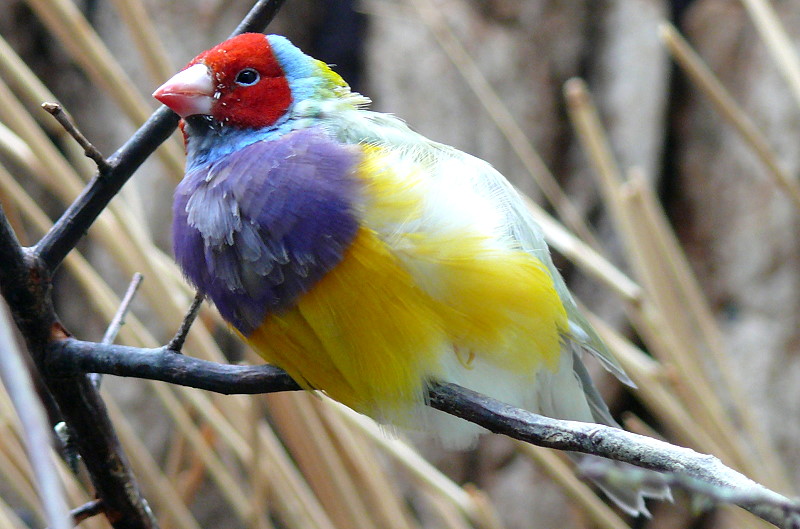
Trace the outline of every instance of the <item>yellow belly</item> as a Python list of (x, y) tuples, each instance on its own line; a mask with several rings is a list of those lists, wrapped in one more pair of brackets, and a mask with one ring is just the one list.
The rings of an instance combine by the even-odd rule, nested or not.
[[(485, 239), (464, 237), (456, 241), (426, 240), (418, 234), (402, 260), (370, 229), (362, 228), (340, 264), (297, 301), (296, 307), (269, 317), (246, 341), (269, 362), (282, 367), (304, 387), (322, 390), (334, 399), (378, 419), (402, 424), (413, 420), (413, 409), (424, 402), (426, 381), (444, 376), (443, 355), (455, 355), (467, 369), (476, 356), (507, 370), (533, 375), (542, 367), (554, 370), (558, 365), (561, 333), (567, 330), (566, 314), (544, 266), (533, 256), (518, 250), (486, 249)], [(437, 277), (423, 285), (408, 265), (410, 258)]]

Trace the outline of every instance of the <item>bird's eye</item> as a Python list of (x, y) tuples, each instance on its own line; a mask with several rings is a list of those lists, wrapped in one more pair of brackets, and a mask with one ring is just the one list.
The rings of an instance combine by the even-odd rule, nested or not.
[(251, 68), (247, 68), (240, 71), (237, 75), (235, 79), (236, 83), (242, 86), (250, 86), (256, 84), (260, 80), (260, 76), (258, 72)]

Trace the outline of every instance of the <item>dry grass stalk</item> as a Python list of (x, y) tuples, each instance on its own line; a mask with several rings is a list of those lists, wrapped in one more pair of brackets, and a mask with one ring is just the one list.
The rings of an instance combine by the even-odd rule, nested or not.
[(572, 230), (585, 242), (596, 249), (600, 248), (599, 243), (579, 211), (562, 189), (554, 176), (536, 151), (513, 115), (486, 78), (453, 31), (442, 11), (429, 0), (410, 0), (423, 22), (430, 30), (443, 50), (477, 97), (497, 126), (499, 131), (504, 135), (526, 169), (535, 180), (543, 194), (567, 226)]
[(431, 511), (430, 513), (434, 520), (431, 526), (443, 529), (471, 529), (471, 525), (467, 520), (462, 512), (453, 504), (444, 497), (436, 495), (432, 495), (420, 499), (424, 501), (424, 507)]
[(4, 39), (0, 36), (0, 77), (6, 80), (10, 87), (20, 98), (32, 116), (46, 131), (49, 136), (58, 138), (66, 151), (70, 162), (77, 167), (78, 173), (82, 175), (92, 174), (94, 170), (94, 164), (84, 156), (82, 151), (73, 141), (68, 141), (68, 135), (64, 129), (45, 114), (32, 110), (40, 106), (43, 101), (56, 102), (57, 99), (34, 73), (27, 66)]
[(153, 82), (159, 84), (168, 79), (174, 74), (175, 68), (171, 63), (151, 18), (141, 0), (113, 0), (114, 5), (131, 34), (136, 45), (142, 57)]
[(344, 462), (339, 456), (320, 418), (315, 412), (309, 399), (319, 398), (312, 394), (300, 393), (269, 395), (270, 414), (282, 438), (290, 447), (292, 455), (322, 504), (337, 527), (351, 527), (355, 529), (366, 529), (373, 526), (374, 522), (360, 496), (354, 481), (347, 471)]
[(0, 497), (0, 529), (28, 529), (28, 526), (4, 500)]
[[(687, 393), (685, 401), (706, 425), (726, 442), (728, 457), (753, 475), (769, 483), (768, 475), (786, 487), (788, 482), (760, 430), (750, 416), (747, 402), (739, 391), (723, 348), (723, 341), (712, 314), (701, 294), (701, 290), (644, 176), (625, 180), (614, 160), (598, 115), (585, 84), (575, 78), (567, 84), (566, 91), (572, 120), (597, 172), (606, 200), (626, 240), (631, 261), (647, 292), (647, 299), (653, 306), (643, 305), (644, 314), (633, 315), (640, 332), (660, 359), (677, 368)], [(748, 438), (758, 449), (759, 457), (767, 465), (753, 465), (750, 449), (744, 444), (733, 419), (726, 411), (723, 397), (731, 398), (736, 406), (736, 415), (743, 418)], [(725, 384), (723, 395), (712, 392), (717, 376)], [(707, 359), (712, 361), (712, 367), (706, 366)]]
[(126, 417), (114, 400), (106, 397), (110, 415), (114, 421), (119, 436), (143, 486), (148, 492), (148, 496), (153, 505), (163, 516), (164, 525), (173, 524), (178, 527), (185, 528), (200, 529), (200, 525), (188, 508), (186, 503), (182, 499), (180, 491), (163, 471), (152, 455), (137, 434), (135, 428)]
[(761, 37), (782, 74), (784, 75), (790, 92), (800, 108), (800, 59), (795, 46), (782, 24), (778, 15), (768, 0), (741, 0), (742, 4), (746, 7)]
[(796, 206), (800, 208), (800, 183), (782, 167), (775, 152), (771, 147), (767, 139), (710, 69), (673, 26), (664, 22), (661, 27), (661, 38), (677, 63), (697, 87), (713, 104), (718, 113), (733, 126), (752, 151), (763, 164), (777, 186), (784, 191)]
[(424, 487), (428, 490), (442, 496), (455, 505), (470, 519), (476, 519), (477, 509), (471, 496), (461, 487), (446, 476), (425, 459), (408, 444), (400, 440), (395, 432), (388, 433), (372, 420), (330, 399), (325, 399), (331, 409), (336, 410), (345, 421), (351, 424), (389, 455), (407, 471), (412, 479), (420, 486)]
[(603, 284), (622, 300), (633, 305), (641, 304), (642, 288), (609, 261), (590, 246), (577, 237), (551, 216), (540, 206), (524, 196), (527, 203), (529, 211), (541, 228), (550, 247), (557, 251), (576, 265), (585, 273)]
[[(257, 529), (272, 529), (273, 525), (266, 514), (266, 508), (270, 485), (266, 475), (262, 472), (252, 472), (249, 477), (249, 498), (251, 502), (252, 516), (248, 526)], [(260, 459), (262, 459), (262, 445), (259, 441), (259, 426), (264, 420), (264, 412), (263, 401), (258, 398), (250, 398), (249, 403), (249, 417), (251, 424), (249, 429), (250, 443), (253, 448), (250, 461), (246, 463), (246, 468), (256, 468)]]
[(341, 415), (330, 409), (330, 405), (323, 399), (312, 399), (311, 403), (322, 420), (357, 485), (359, 492), (365, 497), (365, 501), (369, 506), (372, 514), (376, 519), (375, 527), (390, 529), (412, 529), (420, 526), (413, 519), (397, 482), (378, 459), (379, 447), (355, 428), (348, 425)]
[[(672, 233), (668, 228), (665, 216), (657, 205), (650, 186), (643, 177), (634, 175), (622, 191), (630, 223), (639, 227), (638, 238), (640, 246), (645, 246), (647, 241), (657, 246), (642, 253), (648, 273), (652, 274), (654, 287), (659, 289), (659, 299), (664, 301), (662, 313), (668, 320), (667, 325), (672, 329), (680, 329), (683, 333), (678, 344), (680, 354), (670, 356), (675, 365), (681, 367), (682, 378), (701, 387), (711, 388), (718, 377), (726, 387), (723, 394), (713, 396), (714, 400), (707, 403), (713, 426), (723, 435), (731, 435), (730, 440), (743, 441), (731, 444), (735, 451), (729, 454), (741, 468), (760, 481), (781, 488), (790, 487), (784, 468), (777, 460), (774, 449), (764, 437), (761, 429), (752, 417), (747, 400), (735, 382), (729, 362), (721, 346), (722, 339), (714, 334), (706, 336), (697, 326), (698, 321), (711, 321), (710, 310), (699, 297), (700, 287), (689, 271), (688, 263), (678, 249)], [(734, 405), (740, 424), (726, 411), (730, 404)], [(704, 360), (712, 360), (714, 375), (708, 373)], [(705, 330), (719, 331), (707, 323)], [(668, 267), (659, 270), (659, 263)]]
[[(133, 82), (71, 0), (28, 0), (28, 3), (51, 33), (56, 36), (71, 56), (84, 70), (95, 83), (103, 87), (106, 93), (113, 96), (122, 109), (135, 125), (141, 125), (149, 116), (153, 107), (136, 89)], [(176, 179), (182, 178), (183, 172), (183, 160), (182, 149), (176, 137), (174, 141), (168, 142), (158, 151), (167, 168)]]
[(562, 454), (543, 448), (524, 443), (517, 443), (518, 450), (529, 457), (557, 483), (561, 486), (563, 490), (570, 499), (582, 506), (582, 511), (589, 519), (594, 526), (603, 529), (625, 529), (630, 526), (602, 500), (598, 496), (586, 482), (580, 480), (572, 470), (573, 464)]

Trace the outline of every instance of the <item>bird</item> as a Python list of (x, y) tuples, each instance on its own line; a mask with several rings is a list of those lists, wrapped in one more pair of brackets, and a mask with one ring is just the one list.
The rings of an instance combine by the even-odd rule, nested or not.
[[(502, 401), (546, 416), (618, 426), (582, 362), (587, 353), (626, 385), (635, 386), (577, 306), (553, 262), (543, 234), (514, 186), (486, 161), (422, 136), (396, 116), (369, 110), (370, 99), (354, 91), (330, 66), (303, 53), (284, 36), (245, 32), (202, 52), (154, 92), (154, 97), (179, 115), (186, 151), (186, 175), (175, 189), (172, 231), (174, 256), (187, 280), (214, 305), (233, 330), (265, 360), (285, 370), (305, 389), (319, 391), (386, 426), (432, 432), (446, 447), (463, 448), (473, 445), (482, 428), (425, 406), (428, 388), (437, 381), (454, 383)], [(603, 490), (630, 515), (647, 514), (644, 497), (667, 498), (669, 489), (661, 485), (632, 490), (601, 483)]]

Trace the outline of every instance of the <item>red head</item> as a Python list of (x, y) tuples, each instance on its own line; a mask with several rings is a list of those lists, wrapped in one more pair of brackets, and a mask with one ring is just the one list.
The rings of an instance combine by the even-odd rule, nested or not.
[(181, 71), (156, 90), (153, 96), (182, 117), (194, 115), (208, 115), (223, 124), (245, 128), (261, 128), (271, 126), (286, 112), (292, 101), (292, 94), (283, 70), (275, 56), (266, 35), (255, 33), (246, 33), (228, 40), (200, 54)]

